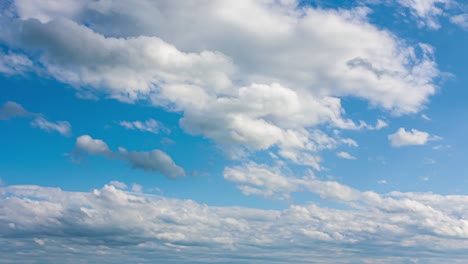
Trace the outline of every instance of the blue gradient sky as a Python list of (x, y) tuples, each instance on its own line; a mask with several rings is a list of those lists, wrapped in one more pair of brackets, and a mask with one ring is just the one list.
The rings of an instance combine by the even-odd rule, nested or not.
[[(466, 87), (468, 12), (464, 2), (452, 0), (346, 1), (207, 1), (203, 4), (190, 1), (86, 1), (47, 1), (11, 0), (0, 5), (0, 75), (0, 228), (0, 251), (8, 263), (52, 263), (64, 258), (64, 263), (153, 263), (271, 263), (270, 254), (280, 263), (436, 263), (463, 263), (468, 247), (467, 179), (468, 159)], [(100, 254), (88, 252), (93, 245), (103, 250)], [(83, 253), (82, 262), (75, 258)]]

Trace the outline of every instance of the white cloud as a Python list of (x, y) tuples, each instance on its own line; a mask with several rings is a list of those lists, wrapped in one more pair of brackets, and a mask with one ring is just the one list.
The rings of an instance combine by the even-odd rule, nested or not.
[[(171, 1), (116, 1), (108, 2), (84, 1), (68, 5), (54, 1), (39, 5), (33, 1), (23, 0), (15, 2), (19, 19), (10, 18), (23, 29), (12, 35), (16, 41), (9, 42), (28, 53), (33, 50), (39, 53), (43, 72), (88, 94), (104, 94), (125, 102), (148, 100), (155, 106), (183, 113), (180, 123), (186, 132), (214, 140), (233, 156), (276, 147), (280, 156), (291, 161), (319, 168), (317, 164), (321, 147), (310, 131), (321, 125), (329, 125), (338, 129), (381, 129), (387, 124), (379, 119), (374, 127), (361, 120), (355, 121), (347, 119), (340, 98), (350, 96), (366, 100), (370, 105), (395, 114), (406, 114), (419, 112), (436, 90), (433, 81), (439, 74), (431, 46), (422, 44), (411, 47), (391, 33), (374, 26), (367, 21), (368, 9), (330, 10), (307, 7), (297, 8), (297, 2), (277, 1), (229, 1), (224, 3), (208, 0), (202, 5), (194, 5), (189, 1), (175, 3)], [(124, 123), (128, 127), (137, 127), (137, 123)]]
[(355, 160), (356, 158), (356, 157), (347, 152), (341, 151), (342, 152), (338, 152), (336, 155), (341, 158), (351, 160)]
[(33, 68), (33, 64), (31, 60), (29, 58), (22, 54), (17, 54), (13, 53), (5, 54), (0, 51), (0, 73), (3, 73), (8, 75), (17, 74), (21, 74)]
[(161, 131), (168, 133), (169, 129), (167, 128), (161, 123), (153, 119), (148, 119), (148, 120), (141, 122), (143, 121), (120, 121), (119, 124), (127, 129), (134, 130), (138, 130), (152, 133), (157, 134)]
[(128, 188), (128, 187), (125, 183), (118, 181), (112, 181), (108, 184), (115, 187), (116, 187), (116, 188), (124, 190)]
[(426, 115), (427, 114), (422, 114), (421, 117), (422, 118), (427, 121), (431, 121), (431, 118)]
[(91, 136), (87, 135), (83, 135), (79, 137), (78, 137), (76, 141), (76, 148), (79, 150), (84, 151), (89, 154), (92, 155), (98, 155), (108, 157), (112, 156), (112, 152), (109, 148), (107, 144), (103, 141), (99, 139), (93, 139)]
[(450, 20), (452, 23), (457, 25), (466, 30), (468, 30), (468, 14), (460, 14), (451, 17)]
[(174, 163), (171, 157), (162, 151), (156, 149), (151, 151), (145, 152), (128, 151), (120, 146), (118, 152), (114, 152), (108, 147), (107, 143), (99, 139), (94, 139), (88, 135), (83, 135), (77, 138), (74, 153), (75, 155), (86, 154), (102, 156), (111, 159), (118, 159), (126, 162), (130, 164), (132, 168), (141, 169), (146, 171), (159, 173), (169, 178), (175, 178), (185, 175), (184, 169)]
[(31, 126), (39, 128), (49, 133), (54, 131), (59, 133), (64, 136), (69, 136), (71, 133), (71, 125), (68, 121), (63, 121), (51, 122), (42, 117), (38, 117), (31, 121)]
[(225, 168), (223, 175), (226, 180), (236, 183), (239, 190), (246, 195), (257, 195), (269, 198), (277, 199), (281, 200), (290, 198), (290, 194), (296, 192), (301, 192), (305, 191), (314, 193), (325, 199), (351, 201), (357, 199), (359, 195), (357, 191), (333, 181), (321, 181), (316, 179), (313, 175), (309, 175), (299, 178), (284, 175), (283, 171), (278, 167), (272, 167), (251, 162), (240, 166), (230, 167)]
[(383, 179), (384, 180), (380, 180), (379, 179), (378, 184), (388, 184), (388, 182), (387, 181)]
[(398, 0), (398, 3), (403, 6), (410, 9), (411, 14), (416, 18), (420, 26), (424, 26), (433, 29), (440, 29), (440, 24), (438, 18), (444, 15), (444, 9), (449, 7), (450, 5), (454, 3), (452, 0)]
[(436, 136), (432, 136), (428, 133), (423, 131), (415, 130), (417, 129), (412, 129), (409, 131), (407, 131), (403, 128), (399, 128), (395, 133), (388, 136), (391, 145), (394, 147), (410, 146), (417, 145), (425, 145), (428, 141), (433, 140), (437, 140), (441, 138)]
[[(190, 200), (180, 200), (146, 194), (129, 193), (108, 185), (88, 193), (63, 191), (59, 189), (34, 186), (9, 186), (0, 188), (0, 227), (2, 234), (0, 251), (3, 259), (11, 263), (25, 263), (33, 257), (37, 262), (60, 258), (63, 263), (74, 263), (78, 257), (84, 262), (101, 263), (127, 262), (132, 263), (191, 263), (221, 262), (228, 263), (251, 263), (253, 257), (257, 263), (269, 263), (273, 260), (278, 263), (304, 263), (313, 260), (322, 263), (406, 263), (417, 258), (422, 263), (440, 263), (443, 259), (452, 263), (463, 263), (466, 259), (468, 231), (468, 197), (459, 195), (446, 196), (429, 193), (409, 193), (393, 192), (386, 194), (354, 191), (357, 195), (355, 199), (339, 199), (348, 206), (343, 209), (332, 209), (312, 203), (305, 205), (293, 205), (281, 210), (262, 210), (244, 207), (223, 207), (200, 204)], [(316, 189), (334, 196), (339, 190), (324, 186)], [(40, 251), (32, 250), (43, 241), (48, 250)], [(97, 254), (85, 254), (92, 251)]]

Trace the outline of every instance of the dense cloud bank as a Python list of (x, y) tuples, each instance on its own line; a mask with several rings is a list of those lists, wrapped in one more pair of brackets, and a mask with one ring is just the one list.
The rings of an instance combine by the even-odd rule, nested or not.
[[(60, 189), (35, 186), (8, 186), (0, 188), (0, 239), (2, 260), (8, 262), (34, 263), (59, 258), (65, 263), (92, 262), (113, 263), (117, 260), (144, 263), (159, 261), (166, 263), (199, 263), (203, 262), (250, 263), (292, 263), (437, 263), (443, 258), (452, 263), (467, 256), (468, 242), (467, 196), (444, 196), (427, 193), (405, 193), (395, 192), (382, 195), (371, 192), (361, 192), (340, 184), (315, 180), (310, 185), (335, 186), (334, 188), (320, 188), (321, 195), (344, 205), (343, 209), (327, 208), (317, 204), (293, 205), (283, 210), (263, 210), (241, 207), (216, 207), (200, 204), (190, 200), (181, 200), (120, 190), (110, 184), (88, 193), (64, 191)], [(350, 195), (336, 196), (337, 192), (344, 190)]]

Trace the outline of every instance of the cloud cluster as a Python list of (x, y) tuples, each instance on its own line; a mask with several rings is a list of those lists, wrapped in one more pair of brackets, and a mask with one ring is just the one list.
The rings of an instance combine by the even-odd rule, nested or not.
[[(155, 106), (183, 113), (180, 125), (187, 132), (214, 140), (233, 156), (241, 156), (253, 151), (274, 149), (280, 157), (295, 163), (320, 168), (317, 150), (322, 148), (315, 137), (320, 126), (327, 126), (339, 129), (381, 129), (387, 124), (380, 119), (374, 127), (362, 120), (354, 121), (346, 118), (340, 99), (348, 96), (363, 99), (373, 106), (394, 114), (418, 113), (436, 90), (434, 81), (439, 75), (432, 48), (425, 44), (409, 45), (389, 32), (372, 25), (367, 20), (368, 9), (330, 10), (298, 5), (296, 1), (251, 0), (222, 2), (207, 0), (201, 5), (188, 1), (175, 3), (171, 1), (109, 1), (83, 1), (72, 3), (54, 0), (39, 4), (30, 0), (15, 0), (12, 15), (2, 15), (10, 28), (19, 30), (0, 35), (0, 39), (9, 47), (21, 50), (28, 56), (38, 55), (38, 66), (43, 72), (88, 94), (105, 95), (126, 102), (149, 101)], [(148, 127), (147, 124), (124, 123), (128, 127)], [(341, 138), (326, 135), (339, 143)]]
[(417, 19), (419, 25), (426, 27), (430, 29), (438, 29), (441, 27), (439, 21), (438, 22), (439, 17), (443, 16), (445, 12), (445, 8), (447, 8), (456, 3), (454, 0), (396, 0), (399, 4), (409, 9), (411, 13), (411, 15)]
[[(188, 200), (180, 200), (142, 194), (129, 193), (106, 184), (103, 188), (86, 193), (64, 191), (59, 189), (34, 186), (8, 186), (0, 188), (0, 239), (2, 259), (10, 263), (26, 263), (34, 256), (35, 260), (46, 262), (59, 256), (63, 263), (72, 263), (79, 259), (85, 262), (114, 263), (118, 262), (153, 263), (157, 261), (163, 263), (253, 263), (292, 263), (307, 263), (311, 260), (322, 263), (439, 263), (443, 260), (453, 263), (462, 263), (466, 259), (468, 231), (468, 198), (464, 196), (447, 196), (425, 193), (404, 193), (394, 192), (383, 195), (350, 189), (357, 195), (351, 199), (347, 196), (337, 199), (351, 207), (343, 209), (326, 208), (317, 204), (293, 205), (283, 210), (261, 210), (243, 207), (215, 207), (201, 204)], [(324, 197), (334, 197), (337, 190), (324, 188)]]
[(185, 175), (184, 169), (174, 163), (171, 157), (164, 152), (156, 149), (148, 152), (144, 152), (128, 151), (120, 146), (117, 152), (111, 151), (106, 142), (99, 139), (94, 139), (88, 135), (83, 135), (77, 138), (75, 148), (74, 154), (78, 155), (82, 153), (92, 155), (105, 157), (111, 159), (116, 159), (124, 161), (130, 164), (133, 168), (145, 170), (146, 171), (159, 173), (168, 178), (176, 178)]

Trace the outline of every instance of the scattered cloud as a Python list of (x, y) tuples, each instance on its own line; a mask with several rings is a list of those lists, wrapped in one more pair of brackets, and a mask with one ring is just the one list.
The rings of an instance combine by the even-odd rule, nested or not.
[(27, 111), (19, 104), (15, 102), (9, 101), (5, 103), (4, 103), (2, 107), (0, 109), (0, 120), (8, 120), (17, 117), (28, 117), (36, 115)]
[(115, 187), (118, 189), (124, 190), (128, 188), (128, 187), (125, 183), (118, 181), (112, 181), (108, 184)]
[(403, 128), (399, 128), (395, 133), (388, 136), (390, 143), (393, 147), (411, 146), (418, 145), (425, 145), (428, 141), (433, 140), (438, 140), (441, 138), (436, 136), (431, 136), (429, 133), (421, 131), (414, 129), (407, 131)]
[[(183, 114), (179, 124), (186, 132), (213, 140), (233, 157), (244, 157), (253, 152), (269, 149), (285, 160), (320, 169), (320, 151), (324, 149), (320, 142), (316, 142), (316, 132), (322, 124), (343, 130), (380, 129), (388, 125), (380, 119), (375, 126), (366, 121), (348, 119), (340, 98), (353, 97), (365, 100), (369, 105), (397, 115), (418, 113), (436, 91), (434, 80), (441, 75), (433, 58), (434, 50), (428, 45), (420, 43), (410, 45), (390, 32), (371, 24), (367, 17), (369, 9), (361, 7), (348, 10), (321, 9), (306, 5), (298, 7), (295, 1), (249, 1), (222, 3), (208, 0), (204, 5), (194, 6), (188, 1), (176, 5), (171, 1), (142, 1), (122, 7), (125, 2), (98, 3), (94, 1), (83, 1), (66, 5), (62, 3), (42, 4), (27, 0), (14, 1), (14, 15), (3, 18), (12, 30), (7, 42), (7, 48), (24, 51), (23, 57), (33, 53), (41, 59), (37, 66), (42, 73), (74, 87), (81, 93), (92, 95), (105, 95), (123, 102), (148, 102), (154, 106)], [(157, 129), (142, 121), (123, 121), (126, 127), (155, 133)], [(203, 34), (190, 34), (186, 32), (203, 32)]]
[(465, 30), (468, 30), (468, 14), (461, 14), (450, 17), (450, 21), (454, 24), (455, 24), (459, 26)]
[(94, 139), (88, 135), (83, 135), (77, 138), (74, 153), (76, 155), (85, 154), (101, 156), (111, 159), (116, 159), (124, 161), (130, 164), (132, 168), (141, 169), (146, 171), (159, 173), (169, 178), (176, 178), (180, 176), (184, 176), (185, 174), (184, 170), (176, 164), (169, 155), (160, 150), (154, 150), (147, 152), (128, 151), (120, 146), (117, 152), (111, 151), (106, 142), (99, 139)]
[(385, 185), (389, 183), (384, 179), (383, 180), (379, 180), (378, 183), (379, 184), (384, 184)]
[(344, 159), (352, 160), (356, 160), (356, 157), (347, 152), (342, 151), (335, 154), (337, 155), (337, 156)]
[(426, 115), (427, 114), (422, 114), (421, 117), (422, 118), (427, 121), (431, 121), (431, 118)]
[(67, 121), (63, 121), (51, 122), (44, 118), (42, 114), (30, 112), (26, 110), (23, 106), (15, 102), (7, 101), (0, 109), (0, 120), (9, 120), (13, 118), (35, 118), (30, 122), (30, 126), (39, 128), (44, 131), (49, 132), (57, 132), (64, 136), (70, 136), (71, 132), (71, 124)]
[(412, 16), (417, 19), (418, 25), (422, 27), (426, 27), (434, 30), (440, 28), (439, 17), (444, 16), (445, 12), (445, 8), (449, 8), (454, 1), (450, 0), (396, 0), (399, 4), (409, 9)]
[(65, 121), (63, 121), (51, 122), (42, 117), (38, 117), (31, 121), (31, 126), (39, 128), (47, 132), (57, 132), (64, 136), (70, 136), (71, 132), (71, 126), (69, 122)]
[(160, 122), (153, 119), (148, 119), (148, 120), (141, 122), (143, 121), (120, 121), (119, 124), (127, 129), (134, 130), (139, 130), (144, 132), (148, 132), (152, 133), (157, 134), (161, 131), (166, 132), (164, 133), (169, 133), (170, 130), (167, 128), (161, 123)]

